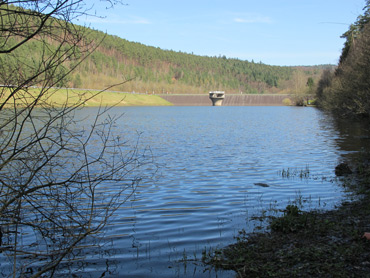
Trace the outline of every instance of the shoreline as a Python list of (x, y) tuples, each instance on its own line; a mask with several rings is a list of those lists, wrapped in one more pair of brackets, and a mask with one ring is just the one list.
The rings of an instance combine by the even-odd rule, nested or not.
[[(105, 91), (91, 90), (85, 90), (62, 88), (49, 88), (38, 101), (37, 106), (68, 107), (76, 106), (87, 107), (112, 106), (171, 106), (172, 104), (157, 95), (152, 95)], [(30, 88), (29, 90), (21, 91), (15, 95), (15, 100), (5, 106), (11, 108), (15, 106), (21, 107), (29, 104), (36, 100), (40, 92), (40, 88)], [(5, 92), (4, 99), (8, 93), (10, 92)]]
[(203, 262), (216, 268), (236, 271), (236, 277), (370, 277), (370, 240), (364, 237), (365, 233), (370, 232), (370, 157), (368, 153), (366, 158), (358, 164), (353, 174), (344, 177), (347, 184), (345, 188), (354, 194), (357, 199), (350, 202), (346, 201), (333, 210), (325, 211), (314, 210), (310, 211), (303, 211), (298, 207), (294, 205), (287, 206), (283, 216), (270, 218), (267, 232), (253, 232), (248, 234), (241, 230), (235, 243), (213, 253), (203, 256)]
[[(284, 94), (225, 94), (225, 98), (223, 101), (221, 106), (287, 106), (287, 103), (291, 103), (291, 96)], [(212, 106), (212, 102), (209, 98), (208, 94), (199, 95), (189, 94), (161, 94), (157, 96), (159, 96), (165, 100), (171, 102), (175, 106)]]
[[(212, 102), (209, 98), (209, 94), (147, 94), (131, 92), (107, 91), (91, 90), (87, 89), (65, 88), (50, 88), (40, 100), (38, 106), (48, 104), (57, 107), (80, 105), (87, 107), (110, 106), (212, 106)], [(228, 94), (223, 101), (222, 106), (291, 106), (291, 96), (286, 94)], [(20, 99), (27, 99), (31, 103), (40, 92), (40, 88), (34, 87), (18, 93), (15, 102), (8, 106), (13, 108), (13, 105), (20, 106), (25, 105)]]

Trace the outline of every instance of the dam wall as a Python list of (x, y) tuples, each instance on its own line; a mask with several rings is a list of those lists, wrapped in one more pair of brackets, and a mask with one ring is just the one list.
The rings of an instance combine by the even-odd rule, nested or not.
[[(252, 94), (248, 95), (234, 94), (225, 94), (225, 98), (222, 103), (222, 106), (284, 106), (283, 99), (290, 99), (289, 95), (276, 94), (274, 95), (262, 95)], [(212, 106), (212, 102), (208, 95), (158, 95), (162, 98), (170, 102), (176, 106)]]

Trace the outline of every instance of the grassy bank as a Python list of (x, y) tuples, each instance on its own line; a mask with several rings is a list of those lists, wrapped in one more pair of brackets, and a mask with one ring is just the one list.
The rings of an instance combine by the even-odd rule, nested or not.
[[(41, 98), (41, 103), (44, 102), (57, 106), (61, 106), (65, 105), (70, 106), (74, 105), (82, 100), (87, 107), (104, 106), (166, 106), (173, 105), (169, 102), (156, 95), (136, 94), (129, 93), (111, 92), (108, 91), (99, 93), (99, 91), (76, 90), (74, 89), (50, 89), (50, 91)], [(15, 102), (17, 106), (23, 106), (35, 99), (35, 97), (39, 95), (40, 91), (39, 89), (31, 89), (27, 92), (23, 92), (17, 96)], [(4, 95), (0, 98), (5, 99), (9, 92), (4, 92)], [(13, 102), (9, 106), (13, 106)]]
[(346, 183), (349, 190), (353, 191), (358, 198), (352, 202), (346, 202), (334, 210), (325, 212), (315, 211), (303, 211), (295, 205), (287, 206), (282, 217), (271, 217), (268, 232), (247, 234), (241, 231), (236, 243), (212, 254), (204, 254), (203, 261), (217, 268), (230, 269), (235, 271), (238, 277), (370, 277), (370, 240), (363, 238), (364, 232), (370, 232), (370, 163), (368, 158), (356, 168), (355, 174), (346, 177)]
[(91, 99), (86, 102), (86, 106), (97, 106), (101, 105), (106, 106), (110, 106), (114, 105), (121, 106), (168, 106), (173, 104), (156, 95), (137, 94), (127, 93), (107, 92), (103, 92), (98, 96)]

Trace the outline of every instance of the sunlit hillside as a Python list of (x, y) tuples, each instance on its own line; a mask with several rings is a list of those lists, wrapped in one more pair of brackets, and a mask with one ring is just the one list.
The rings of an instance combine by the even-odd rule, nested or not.
[[(323, 70), (323, 66), (311, 67), (289, 67), (271, 66), (258, 62), (227, 58), (223, 56), (215, 57), (201, 56), (157, 48), (133, 42), (95, 30), (79, 26), (73, 26), (77, 31), (81, 31), (85, 37), (81, 44), (90, 44), (92, 49), (81, 64), (77, 65), (72, 60), (67, 60), (63, 63), (63, 67), (58, 68), (57, 76), (63, 76), (73, 69), (71, 73), (57, 83), (59, 87), (91, 89), (102, 89), (115, 84), (122, 84), (111, 88), (113, 91), (136, 92), (152, 94), (169, 93), (189, 93), (193, 94), (206, 93), (211, 90), (222, 90), (228, 93), (246, 93), (250, 94), (277, 93), (301, 93), (307, 89), (307, 81), (310, 77), (316, 83)], [(25, 65), (21, 70), (26, 72), (34, 59), (39, 59), (47, 51), (52, 51), (59, 46), (50, 38), (46, 38), (51, 46), (44, 50), (41, 41), (46, 39), (35, 37), (27, 46), (17, 49), (17, 55), (12, 57), (5, 56), (0, 59), (5, 71), (6, 65), (14, 63), (13, 59), (17, 59), (16, 63)], [(74, 55), (79, 56), (78, 50)], [(87, 52), (81, 51), (83, 56)]]
[[(128, 41), (115, 36), (106, 35), (102, 43), (97, 49), (78, 69), (69, 82), (73, 87), (99, 88), (129, 78), (131, 81), (117, 88), (118, 90), (154, 93), (205, 93), (211, 90), (223, 90), (229, 93), (277, 93), (282, 91), (286, 93), (294, 93), (305, 89), (307, 79), (311, 77), (317, 80), (321, 73), (323, 67), (286, 67), (270, 66), (264, 64), (223, 57), (210, 57), (165, 50)], [(105, 34), (98, 31), (93, 31), (88, 35), (95, 41), (101, 41)]]

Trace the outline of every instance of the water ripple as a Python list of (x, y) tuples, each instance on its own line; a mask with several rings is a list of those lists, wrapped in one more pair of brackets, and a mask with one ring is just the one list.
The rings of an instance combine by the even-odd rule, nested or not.
[[(304, 199), (309, 207), (331, 208), (343, 198), (343, 192), (337, 184), (321, 179), (321, 177), (333, 177), (333, 170), (342, 152), (335, 142), (340, 137), (324, 114), (313, 108), (302, 109), (291, 107), (144, 107), (143, 107), (130, 107), (126, 108), (116, 108), (116, 112), (126, 112), (121, 122), (117, 123), (117, 128), (122, 130), (122, 135), (129, 139), (135, 137), (136, 131), (142, 132), (140, 146), (150, 146), (155, 161), (160, 167), (157, 180), (140, 186), (130, 202), (119, 210), (106, 232), (110, 239), (114, 238), (114, 245), (110, 247), (113, 254), (111, 258), (117, 265), (112, 277), (223, 277), (234, 277), (233, 272), (204, 272), (199, 263), (188, 263), (186, 267), (177, 261), (187, 258), (199, 259), (204, 248), (227, 245), (232, 242), (239, 229), (253, 227), (249, 217), (271, 207), (281, 208), (298, 198)], [(297, 177), (283, 179), (281, 171), (290, 169), (298, 172), (308, 168), (312, 178), (304, 179)], [(97, 264), (97, 268), (105, 268), (104, 264)], [(258, 183), (263, 183), (268, 186), (259, 186)]]

